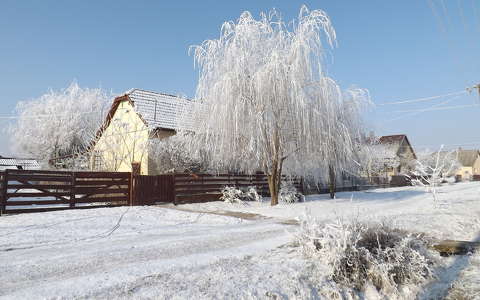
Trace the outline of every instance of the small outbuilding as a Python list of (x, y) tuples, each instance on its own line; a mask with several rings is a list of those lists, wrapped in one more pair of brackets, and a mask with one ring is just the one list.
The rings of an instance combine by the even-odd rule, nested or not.
[(0, 156), (0, 171), (3, 170), (9, 169), (32, 170), (38, 170), (40, 169), (40, 165), (37, 160), (28, 158), (18, 158), (6, 157)]
[(459, 149), (457, 158), (461, 166), (457, 171), (456, 176), (460, 175), (462, 179), (470, 180), (475, 176), (480, 176), (480, 151), (476, 150), (469, 150)]
[(387, 170), (388, 175), (391, 176), (405, 174), (412, 168), (412, 164), (417, 158), (414, 150), (406, 135), (404, 134), (395, 135), (383, 136), (379, 138), (379, 143), (386, 146), (391, 147), (392, 151), (396, 156), (399, 161), (398, 167)]

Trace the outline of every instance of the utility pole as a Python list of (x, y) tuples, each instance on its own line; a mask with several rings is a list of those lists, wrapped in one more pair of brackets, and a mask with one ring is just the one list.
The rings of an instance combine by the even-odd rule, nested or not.
[(474, 89), (476, 89), (479, 96), (478, 99), (479, 105), (480, 103), (480, 83), (478, 84), (477, 84), (471, 87), (467, 88), (467, 91), (471, 93)]

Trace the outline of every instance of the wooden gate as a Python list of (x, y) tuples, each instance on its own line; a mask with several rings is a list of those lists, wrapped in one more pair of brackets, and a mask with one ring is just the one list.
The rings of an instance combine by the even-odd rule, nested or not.
[(123, 206), (129, 204), (130, 186), (130, 173), (114, 172), (76, 172), (29, 170), (6, 170), (0, 174), (1, 185), (0, 190), (0, 213), (13, 213), (36, 212), (70, 209), (77, 209), (113, 206)]
[(135, 194), (133, 202), (133, 205), (153, 205), (157, 202), (165, 202), (174, 203), (175, 199), (174, 186), (174, 175), (158, 175), (154, 176), (142, 175), (138, 175), (134, 177), (134, 188)]

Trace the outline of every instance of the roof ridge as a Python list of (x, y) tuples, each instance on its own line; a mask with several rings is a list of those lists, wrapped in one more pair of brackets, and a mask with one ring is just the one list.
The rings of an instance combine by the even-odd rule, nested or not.
[(185, 97), (178, 96), (166, 93), (159, 92), (155, 91), (148, 90), (136, 88), (131, 88), (133, 89), (127, 90), (127, 92), (125, 94), (129, 95), (136, 91), (144, 92), (149, 93), (165, 96), (167, 96), (181, 99), (190, 100), (189, 98)]

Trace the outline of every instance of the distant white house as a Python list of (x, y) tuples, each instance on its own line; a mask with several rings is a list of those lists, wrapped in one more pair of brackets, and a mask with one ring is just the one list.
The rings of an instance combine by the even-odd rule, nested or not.
[(34, 159), (20, 158), (12, 158), (0, 156), (0, 170), (12, 169), (35, 170), (39, 170), (40, 166), (38, 162)]

